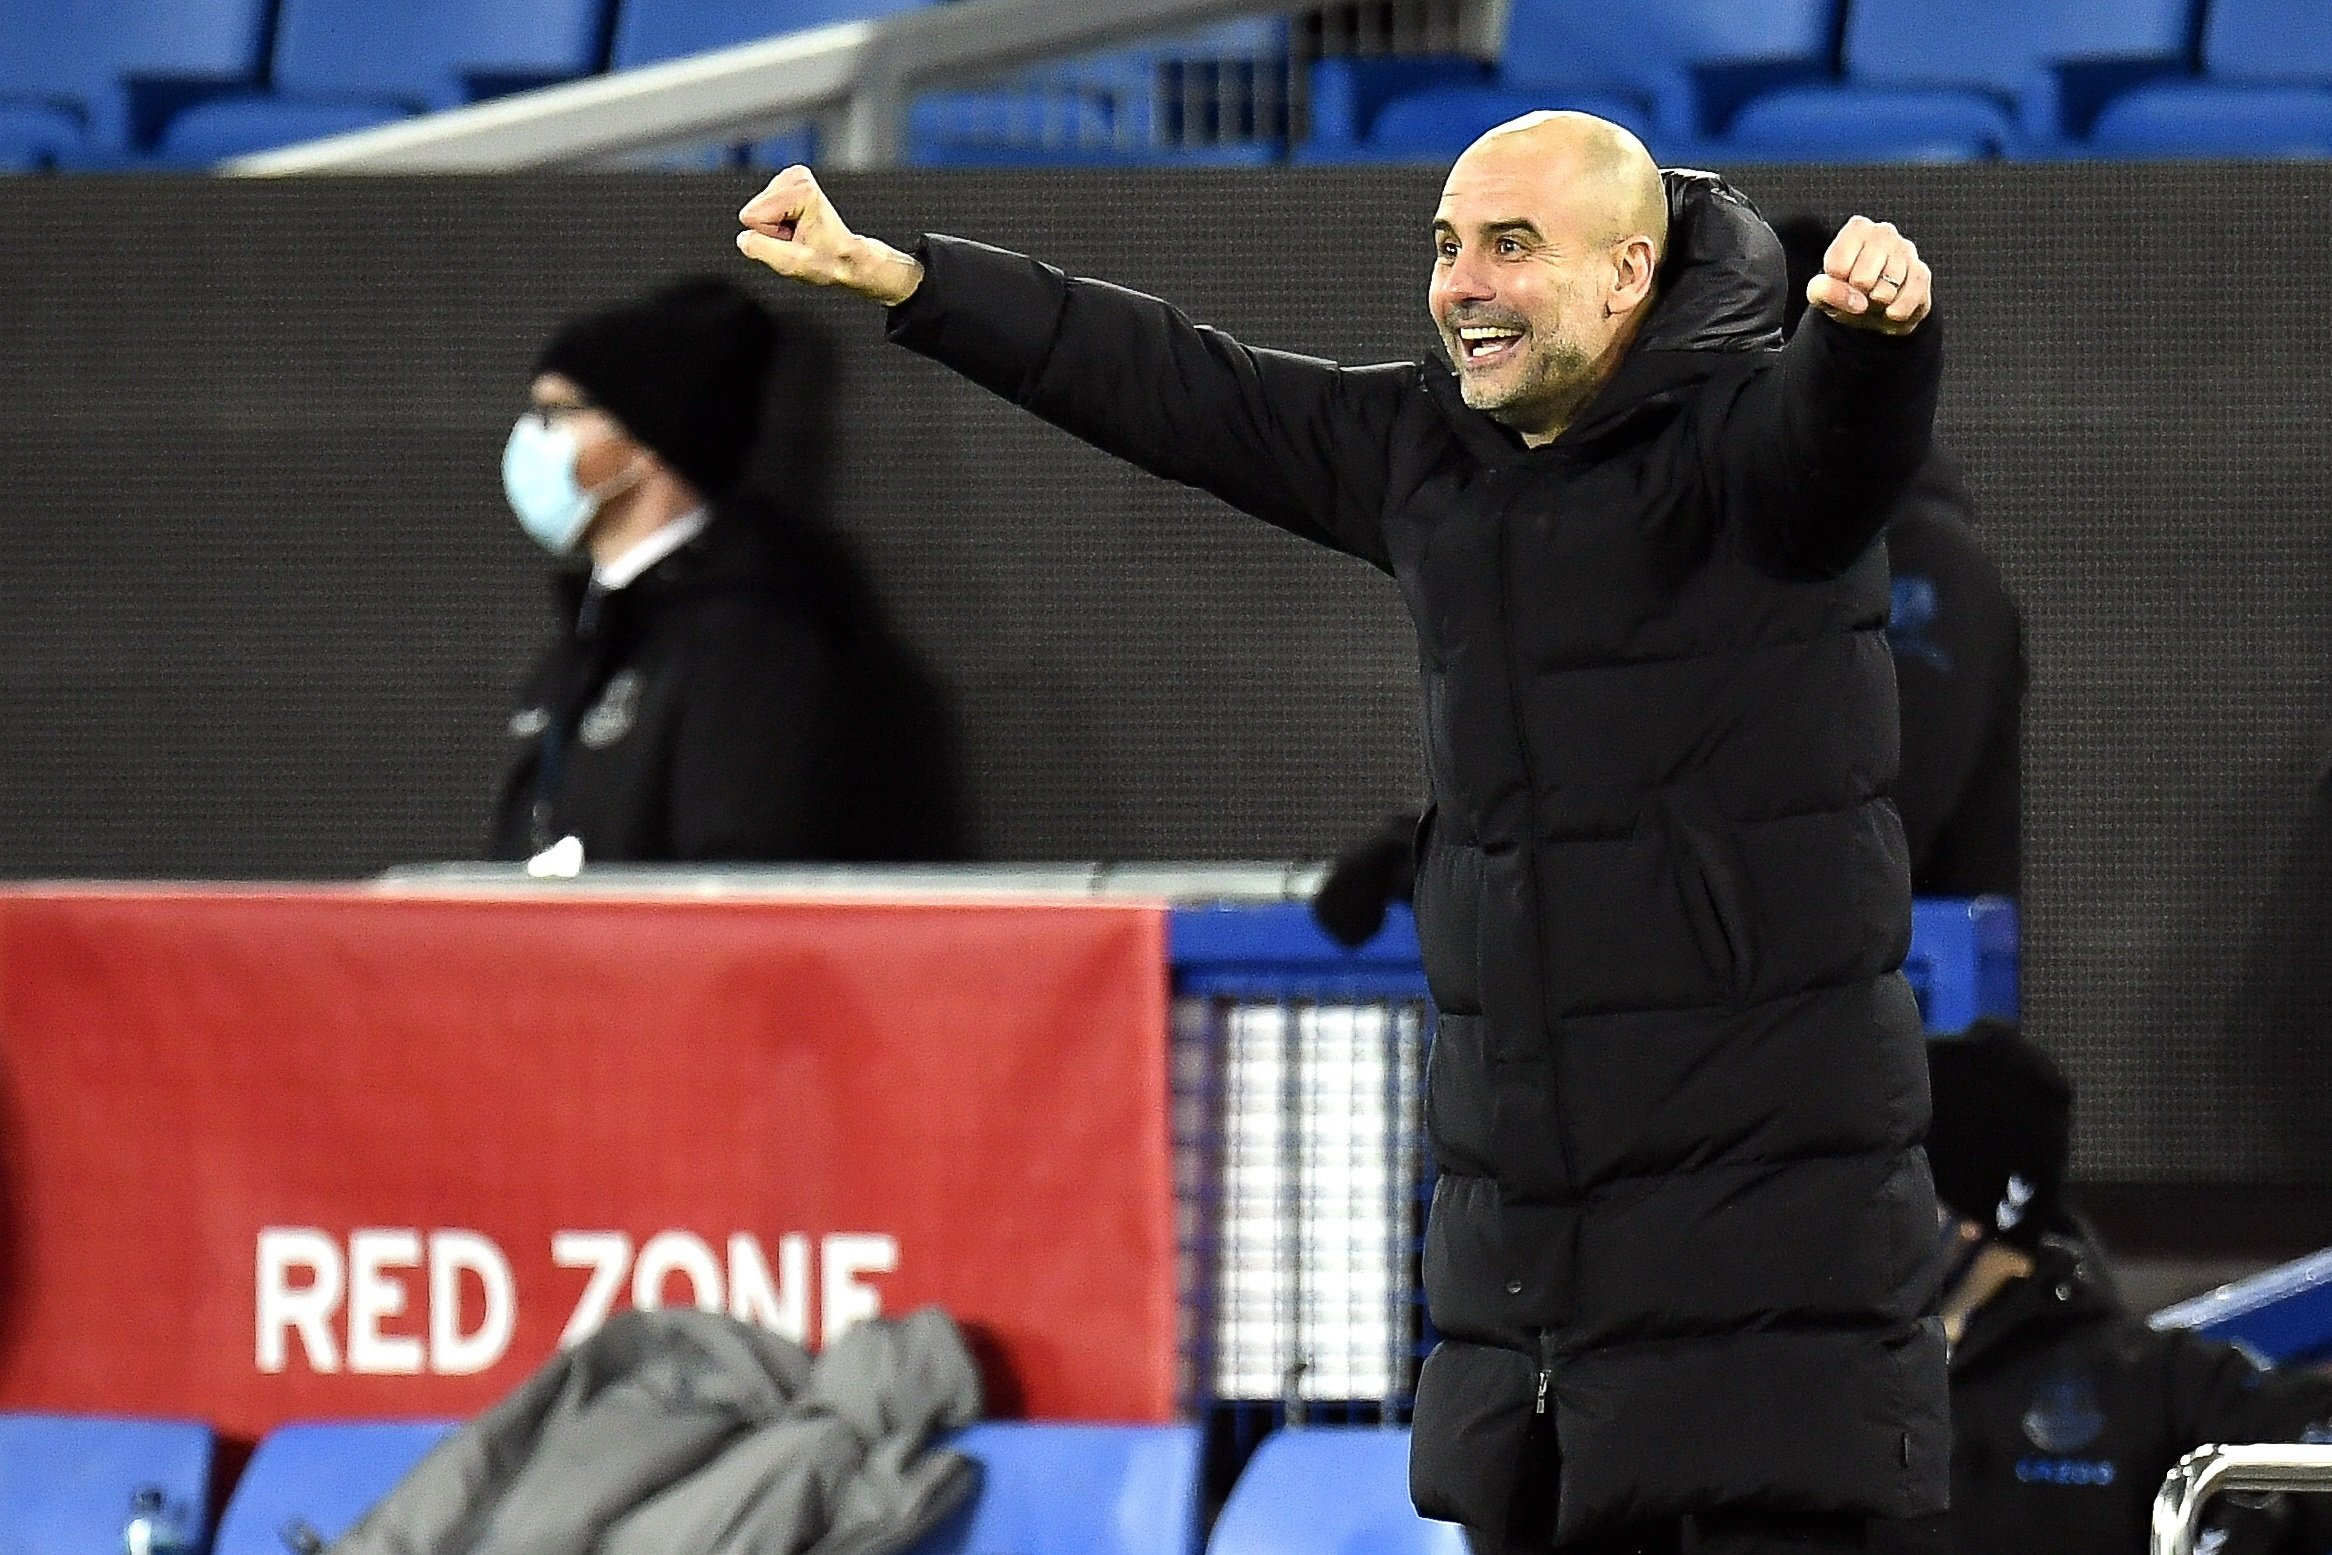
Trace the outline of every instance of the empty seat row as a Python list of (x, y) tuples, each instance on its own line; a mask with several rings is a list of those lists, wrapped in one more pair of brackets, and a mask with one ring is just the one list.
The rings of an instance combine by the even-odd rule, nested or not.
[[(1310, 136), (1292, 149), (1296, 161), (1444, 161), (1488, 125), (1539, 106), (1581, 107), (1630, 125), (1667, 161), (1936, 161), (2005, 156), (2332, 155), (2332, 7), (2262, 0), (1644, 0), (1616, 9), (1556, 0), (1511, 0), (1498, 64), (1458, 58), (1325, 59), (1310, 75)], [(421, 0), (391, 8), (354, 0), (0, 0), (0, 168), (207, 165), (236, 154), (363, 127), (604, 70), (632, 68), (832, 21), (890, 16), (940, 0)], [(1287, 152), (1287, 23), (1274, 15), (1044, 68), (982, 90), (927, 93), (910, 110), (909, 159), (925, 165), (1275, 162)], [(809, 149), (805, 135), (758, 149), (753, 160), (784, 160)]]
[(1741, 7), (1718, 0), (1646, 0), (1615, 10), (1552, 0), (1513, 0), (1498, 66), (1460, 59), (1324, 61), (1314, 74), (1311, 141), (1297, 153), (1303, 161), (1444, 160), (1489, 125), (1536, 107), (1577, 107), (1629, 124), (1666, 160), (1948, 161), (1999, 156), (2332, 155), (2332, 8), (2259, 0), (1779, 0)]
[[(122, 1549), (133, 1516), (172, 1521), (178, 1541), (197, 1548), (209, 1534), (212, 1555), (281, 1555), (284, 1548), (322, 1548), (343, 1535), (453, 1428), (438, 1422), (358, 1422), (285, 1427), (261, 1442), (211, 1529), (212, 1433), (199, 1423), (0, 1414), (0, 1550)], [(1195, 1555), (1200, 1541), (1200, 1439), (1196, 1427), (993, 1423), (971, 1427), (949, 1442), (982, 1467), (977, 1496), (920, 1544), (914, 1555), (974, 1555), (1004, 1549), (1019, 1555)], [(1331, 1427), (1278, 1433), (1265, 1441), (1243, 1471), (1204, 1545), (1207, 1555), (1333, 1555), (1364, 1548), (1376, 1555), (1464, 1555), (1457, 1529), (1419, 1518), (1408, 1502), (1406, 1430)]]
[(353, 0), (0, 0), (0, 168), (101, 167), (151, 162), (197, 166), (243, 152), (359, 128), (597, 72), (653, 63), (796, 29), (911, 10), (932, 0), (620, 0), (418, 0), (392, 7)]

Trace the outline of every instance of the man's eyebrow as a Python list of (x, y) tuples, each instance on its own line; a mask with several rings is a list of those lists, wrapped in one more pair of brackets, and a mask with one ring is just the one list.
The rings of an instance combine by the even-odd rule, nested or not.
[[(1526, 218), (1510, 218), (1482, 224), (1481, 230), (1486, 237), (1496, 237), (1512, 233), (1525, 235), (1543, 242), (1544, 236), (1533, 220)], [(1435, 234), (1458, 235), (1456, 226), (1446, 219), (1437, 217), (1432, 224)]]

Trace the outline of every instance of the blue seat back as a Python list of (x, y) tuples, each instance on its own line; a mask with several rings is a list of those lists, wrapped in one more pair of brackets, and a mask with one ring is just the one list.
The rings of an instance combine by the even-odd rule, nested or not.
[(100, 145), (122, 145), (130, 118), (123, 80), (135, 76), (185, 77), (219, 81), (254, 81), (263, 74), (270, 0), (0, 0), (0, 97), (72, 102), (87, 112)]
[(2332, 7), (2281, 0), (2211, 0), (2202, 41), (2202, 59), (2206, 73), (2232, 82), (2332, 84)]
[(1468, 1555), (1468, 1547), (1457, 1525), (1426, 1520), (1415, 1511), (1408, 1492), (1409, 1431), (1360, 1426), (1289, 1429), (1276, 1432), (1258, 1448), (1233, 1488), (1209, 1539), (1206, 1555)]
[(273, 84), (284, 94), (397, 101), (419, 107), (445, 107), (469, 101), (473, 76), (547, 81), (590, 74), (599, 67), (606, 31), (609, 0), (406, 0), (388, 7), (375, 0), (282, 0), (274, 53)]
[(1196, 1428), (1184, 1425), (1148, 1426), (996, 1422), (970, 1427), (947, 1443), (980, 1463), (983, 1481), (974, 1500), (921, 1542), (911, 1555), (1193, 1555), (1200, 1493), (1199, 1437)]
[(303, 1522), (327, 1543), (339, 1539), (455, 1427), (447, 1423), (402, 1421), (306, 1424), (282, 1427), (262, 1441), (240, 1478), (221, 1519), (211, 1555), (284, 1555), (286, 1526)]
[(0, 1415), (0, 1551), (10, 1555), (42, 1555), (51, 1551), (120, 1551), (134, 1497), (150, 1486), (187, 1534), (198, 1540), (209, 1530), (208, 1498), (215, 1438), (207, 1425), (186, 1421), (27, 1414)]
[(1623, 6), (1582, 5), (1576, 0), (1512, 0), (1500, 64), (1500, 80), (1512, 85), (1574, 87), (1650, 86), (1680, 67), (1722, 61), (1805, 59), (1827, 62), (1832, 52), (1838, 0), (1634, 0)]
[(691, 55), (836, 22), (868, 20), (921, 8), (933, 0), (626, 0), (621, 7), (611, 55), (612, 65), (620, 69)]
[(2192, 53), (2197, 0), (1917, 0), (1855, 0), (1848, 12), (1842, 56), (1848, 77), (1867, 84), (1958, 86), (2013, 96), (2023, 91), (2036, 71), (2058, 60), (2139, 56), (2187, 58)]

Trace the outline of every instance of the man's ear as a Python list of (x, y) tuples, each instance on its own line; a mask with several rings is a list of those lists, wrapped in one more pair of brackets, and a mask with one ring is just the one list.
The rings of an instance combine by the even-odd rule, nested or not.
[(1611, 313), (1632, 312), (1644, 306), (1651, 296), (1658, 269), (1658, 258), (1650, 237), (1641, 233), (1623, 240), (1614, 254), (1615, 274), (1610, 309)]

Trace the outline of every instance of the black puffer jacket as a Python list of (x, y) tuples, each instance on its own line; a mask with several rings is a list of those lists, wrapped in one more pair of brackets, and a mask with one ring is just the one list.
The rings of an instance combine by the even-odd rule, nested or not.
[(1614, 379), (1565, 435), (1537, 451), (1464, 404), (1447, 369), (1404, 364), (1353, 369), (1245, 347), (1152, 300), (955, 239), (926, 239), (922, 288), (892, 315), (891, 335), (1099, 446), (1394, 574), (1418, 629), (1432, 789), (1417, 899), (1427, 972), (1439, 1012), (1428, 1116), (1441, 1169), (1425, 1255), (1431, 1316), (1447, 1338), (1425, 1366), (1416, 1409), (1413, 1485), (1421, 1509), (1511, 1543), (1541, 1542), (1715, 1505), (1919, 1515), (1941, 1509), (1949, 1460), (1942, 1337), (1919, 1316), (1936, 1224), (1924, 1159), (1925, 1063), (1914, 999), (1896, 971), (1908, 941), (1909, 889), (1902, 829), (1883, 795), (1897, 761), (1886, 566), (1870, 541), (1926, 450), (1941, 363), (1935, 322), (1894, 340), (1817, 321), (1779, 352), (1779, 244), (1746, 204), (1707, 175), (1670, 175), (1672, 230), (1660, 300)]

